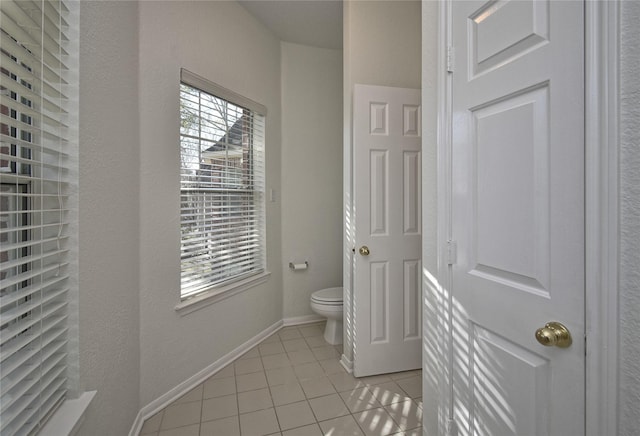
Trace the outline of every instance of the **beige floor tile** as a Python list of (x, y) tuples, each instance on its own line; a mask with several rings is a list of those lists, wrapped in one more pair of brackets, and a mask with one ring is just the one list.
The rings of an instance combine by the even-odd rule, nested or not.
[(268, 370), (267, 369), (266, 374), (269, 386), (273, 386), (296, 382), (298, 381), (295, 373), (292, 367), (285, 367), (283, 368), (279, 368)]
[(235, 373), (237, 375), (239, 375), (251, 373), (263, 371), (263, 367), (261, 357), (251, 358), (237, 361), (234, 363)]
[(278, 341), (278, 342), (267, 343), (263, 343), (259, 345), (259, 351), (261, 356), (265, 356), (284, 353), (285, 351), (282, 343)]
[(195, 401), (202, 401), (203, 397), (203, 385), (201, 384), (184, 395), (174, 402), (173, 404), (180, 404)]
[(309, 404), (306, 400), (300, 402), (279, 406), (275, 408), (279, 424), (280, 424), (281, 430), (286, 430), (314, 423), (316, 422), (314, 414), (309, 406)]
[(237, 395), (230, 395), (228, 396), (212, 398), (203, 401), (202, 408), (202, 422), (238, 415)]
[(313, 337), (322, 336), (324, 331), (324, 323), (320, 324), (318, 324), (310, 325), (298, 328), (303, 337), (307, 338), (308, 337)]
[(376, 399), (372, 392), (365, 387), (361, 388), (358, 388), (352, 391), (340, 393), (340, 396), (351, 412), (352, 413), (360, 412), (369, 409), (383, 407)]
[(319, 423), (324, 436), (364, 436), (364, 434), (353, 417), (350, 415), (324, 421)]
[(326, 374), (346, 373), (346, 370), (344, 368), (336, 358), (326, 360), (321, 360), (318, 362), (321, 366)]
[(235, 374), (233, 364), (230, 364), (225, 367), (209, 378), (210, 379), (218, 379), (231, 377), (235, 376)]
[(274, 408), (263, 410), (240, 415), (240, 427), (242, 436), (256, 436), (269, 435), (280, 431)]
[(363, 387), (366, 385), (361, 382), (350, 374), (346, 373), (337, 373), (335, 374), (328, 374), (327, 376), (332, 383), (335, 389), (339, 392), (349, 391), (359, 387)]
[(406, 393), (397, 383), (392, 381), (393, 382), (381, 383), (383, 384), (369, 386), (370, 391), (374, 394), (377, 400), (383, 405), (388, 405), (394, 403), (401, 402), (410, 399), (410, 398)]
[(280, 337), (279, 339), (278, 333), (275, 333), (263, 340), (260, 344), (265, 344), (269, 343), (280, 342)]
[(297, 327), (293, 326), (284, 328), (253, 348), (200, 385), (188, 392), (162, 411), (145, 421), (140, 434), (146, 436), (348, 436), (417, 436), (421, 434), (422, 416), (422, 370), (417, 370), (357, 379), (345, 371), (339, 361), (342, 346), (330, 346), (323, 340), (324, 323)]
[(417, 398), (422, 396), (422, 381), (421, 377), (417, 376), (413, 376), (405, 379), (401, 379), (396, 381), (397, 384), (412, 398)]
[(302, 336), (300, 332), (297, 327), (286, 327), (281, 330), (278, 332), (278, 336), (279, 336), (281, 341), (285, 341), (293, 339), (301, 338)]
[(262, 389), (238, 393), (238, 406), (240, 414), (244, 413), (271, 408), (274, 406), (270, 392), (268, 388), (264, 388)]
[(387, 411), (383, 408), (378, 408), (364, 411), (352, 415), (357, 422), (364, 433), (368, 436), (384, 436), (396, 433), (401, 430)]
[(264, 371), (236, 376), (237, 391), (240, 392), (255, 390), (267, 387), (267, 380)]
[(164, 410), (157, 413), (145, 421), (139, 435), (145, 435), (154, 433), (159, 432)]
[(336, 391), (329, 379), (325, 376), (317, 378), (306, 380), (301, 381), (300, 384), (307, 398), (312, 398), (329, 395), (337, 392)]
[(165, 409), (160, 429), (163, 430), (186, 426), (189, 425), (199, 423), (201, 419), (202, 402), (198, 401), (172, 405), (169, 406)]
[(199, 436), (200, 424), (192, 424), (194, 425), (185, 426), (177, 428), (160, 431), (157, 436)]
[(359, 378), (359, 380), (365, 384), (367, 386), (378, 385), (384, 383), (390, 382), (394, 381), (388, 376), (390, 375), (383, 374), (379, 375), (364, 377)]
[(271, 395), (274, 405), (277, 406), (288, 404), (301, 401), (306, 399), (305, 395), (299, 383), (287, 383), (289, 384), (284, 384), (270, 387)]
[(315, 423), (310, 425), (304, 426), (282, 432), (282, 436), (322, 436), (323, 434), (318, 424)]
[(255, 358), (260, 357), (260, 354), (257, 346), (255, 346), (247, 352), (241, 356), (238, 360), (242, 360), (251, 358)]
[(315, 398), (309, 400), (309, 403), (318, 421), (326, 420), (350, 414), (349, 410), (338, 394), (334, 394)]
[(280, 354), (270, 355), (262, 357), (263, 366), (265, 370), (292, 366), (291, 362), (290, 362), (286, 353), (282, 353)]
[(325, 345), (320, 347), (312, 348), (312, 352), (316, 358), (316, 359), (321, 360), (333, 359), (337, 361), (340, 355), (333, 346), (329, 346)]
[(311, 362), (307, 363), (294, 366), (293, 369), (295, 373), (299, 380), (303, 380), (317, 378), (323, 376), (325, 373), (323, 369), (318, 362)]
[(331, 347), (331, 345), (327, 343), (321, 333), (320, 335), (304, 337), (306, 342), (310, 348), (327, 347)]
[(422, 409), (418, 407), (416, 403), (411, 400), (406, 400), (406, 401), (385, 406), (385, 410), (389, 413), (402, 430), (413, 429), (422, 425)]
[(235, 377), (227, 377), (225, 378), (211, 378), (206, 381), (203, 385), (204, 390), (203, 395), (203, 399), (205, 399), (224, 396), (236, 393), (236, 381)]
[(420, 427), (414, 429), (398, 432), (399, 433), (394, 433), (393, 436), (423, 436), (422, 428)]
[(295, 351), (287, 353), (290, 361), (294, 365), (305, 363), (313, 362), (317, 360), (310, 349), (305, 350)]
[(240, 436), (239, 420), (239, 416), (232, 416), (230, 417), (214, 420), (201, 423), (200, 436)]
[(300, 338), (288, 340), (282, 340), (282, 344), (286, 352), (291, 352), (296, 351), (307, 350), (311, 348), (307, 344), (307, 343), (304, 339), (300, 337)]

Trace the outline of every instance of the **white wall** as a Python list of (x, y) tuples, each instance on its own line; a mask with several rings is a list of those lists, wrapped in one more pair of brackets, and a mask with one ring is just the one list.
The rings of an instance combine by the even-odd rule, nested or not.
[[(310, 306), (310, 296), (315, 290), (342, 285), (342, 105), (342, 51), (318, 48), (283, 42), (281, 47), (282, 127), (282, 233), (284, 318), (313, 315)], [(293, 271), (288, 268), (288, 262), (300, 262), (309, 261), (309, 269), (302, 271)]]
[(138, 216), (139, 192), (138, 77), (138, 7), (136, 2), (82, 2), (80, 6), (80, 70), (79, 201), (79, 333), (80, 391), (97, 390), (97, 395), (89, 409), (80, 434), (90, 436), (127, 435), (139, 408), (139, 257), (139, 223)]
[(640, 416), (637, 411), (640, 400), (640, 341), (637, 336), (640, 329), (640, 78), (640, 29), (637, 24), (640, 19), (640, 2), (625, 1), (620, 3), (621, 15), (620, 85), (621, 89), (620, 112), (621, 119), (620, 152), (620, 198), (621, 202), (620, 219), (620, 345), (620, 381), (619, 412), (620, 420), (619, 435), (636, 435), (640, 426)]
[[(363, 84), (421, 89), (421, 1), (388, 0), (378, 1), (369, 1), (345, 0), (343, 8), (343, 52), (344, 66), (343, 89), (343, 151), (344, 173), (343, 204), (345, 216), (351, 216), (350, 207), (352, 183), (351, 173), (352, 161), (352, 97), (354, 84)], [(344, 303), (344, 315), (345, 333), (344, 355), (347, 365), (352, 359), (352, 339), (350, 329), (353, 312), (351, 305), (351, 262), (350, 251), (353, 244), (351, 230), (348, 226), (344, 231), (344, 245), (343, 284), (345, 288)]]
[(168, 2), (142, 1), (140, 5), (139, 33), (140, 173), (140, 406), (144, 406), (282, 318), (282, 284), (280, 212), (280, 202), (267, 202), (267, 226), (268, 268), (272, 274), (267, 283), (182, 317), (173, 309), (179, 301), (180, 277), (179, 252), (179, 158), (178, 151), (179, 129), (179, 70), (183, 67), (242, 95), (265, 105), (268, 109), (266, 131), (267, 188), (280, 192), (280, 125), (280, 42), (236, 2)]

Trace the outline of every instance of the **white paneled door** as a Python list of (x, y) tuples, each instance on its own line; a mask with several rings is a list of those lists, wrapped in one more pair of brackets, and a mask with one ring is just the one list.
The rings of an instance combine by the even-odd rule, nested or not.
[[(584, 287), (584, 93), (583, 3), (576, 1), (451, 1), (452, 27), (452, 112), (451, 237), (458, 256), (451, 258), (452, 325), (453, 416), (460, 435), (584, 435), (585, 362)], [(572, 343), (563, 340), (563, 331), (548, 322), (560, 322), (572, 334)]]
[(354, 92), (354, 214), (356, 245), (354, 283), (354, 373), (357, 377), (421, 368), (421, 125), (420, 90), (410, 89), (356, 85)]

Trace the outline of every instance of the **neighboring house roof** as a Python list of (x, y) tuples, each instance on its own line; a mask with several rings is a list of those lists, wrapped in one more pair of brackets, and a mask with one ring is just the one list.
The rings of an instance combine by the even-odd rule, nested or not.
[(241, 157), (243, 152), (242, 148), (243, 142), (243, 137), (246, 124), (246, 115), (242, 115), (229, 129), (224, 136), (219, 139), (216, 143), (204, 151), (202, 153), (202, 159), (211, 160), (226, 158)]

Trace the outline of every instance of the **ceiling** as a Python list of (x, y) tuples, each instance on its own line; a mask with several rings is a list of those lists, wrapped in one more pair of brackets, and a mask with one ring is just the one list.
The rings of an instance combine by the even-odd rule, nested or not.
[(247, 10), (275, 34), (281, 40), (294, 43), (324, 48), (342, 49), (342, 0), (238, 0)]

